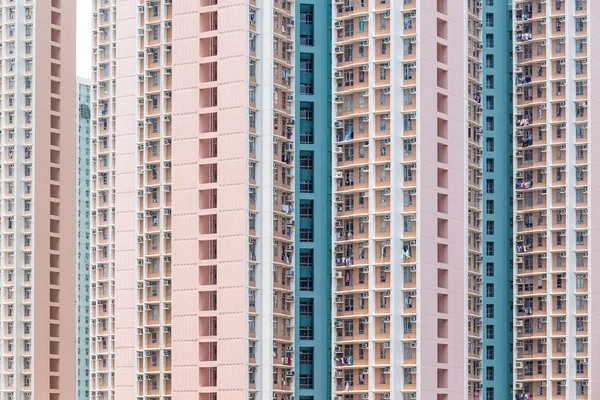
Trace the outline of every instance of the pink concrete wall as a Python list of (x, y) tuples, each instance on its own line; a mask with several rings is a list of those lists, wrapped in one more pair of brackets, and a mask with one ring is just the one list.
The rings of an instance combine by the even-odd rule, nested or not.
[(136, 361), (137, 316), (136, 297), (137, 239), (136, 235), (137, 217), (136, 209), (137, 193), (137, 163), (136, 159), (137, 145), (136, 141), (137, 125), (136, 110), (138, 106), (136, 89), (137, 81), (137, 11), (138, 2), (134, 0), (117, 1), (117, 37), (116, 58), (117, 62), (116, 97), (116, 188), (115, 202), (118, 206), (115, 217), (115, 365), (117, 373), (115, 379), (115, 399), (132, 399), (137, 396)]
[(173, 397), (183, 400), (198, 399), (199, 379), (199, 363), (198, 294), (199, 286), (198, 265), (199, 261), (198, 230), (199, 193), (198, 189), (199, 175), (198, 161), (199, 103), (199, 21), (199, 7), (197, 2), (179, 2), (174, 4), (173, 15), (173, 138), (172, 142), (173, 148), (172, 168), (173, 173), (172, 230), (172, 285), (173, 289), (172, 296), (173, 309), (172, 330), (173, 382), (172, 391)]
[[(221, 0), (216, 7), (200, 7), (197, 2), (174, 2), (173, 17), (173, 283), (173, 398), (198, 400), (198, 393), (219, 392), (219, 399), (238, 399), (246, 396), (247, 368), (247, 283), (246, 279), (247, 229), (246, 225), (248, 200), (246, 148), (248, 111), (246, 107), (247, 89), (247, 6), (232, 0)], [(200, 38), (214, 36), (214, 32), (203, 32), (204, 28), (200, 23), (200, 13), (218, 10), (218, 57), (202, 57)], [(203, 190), (217, 189), (217, 202), (218, 234), (201, 234), (199, 215), (215, 214), (215, 210), (206, 210), (207, 197)], [(199, 312), (199, 291), (217, 290), (218, 312)], [(218, 108), (200, 108), (200, 88), (218, 87)], [(202, 336), (198, 325), (199, 316), (217, 316), (217, 337)], [(199, 250), (199, 240), (212, 240), (217, 240), (217, 260), (202, 260)], [(199, 165), (218, 163), (218, 183), (201, 183)], [(217, 285), (200, 285), (199, 267), (217, 265)], [(217, 342), (218, 361), (201, 361), (200, 342)], [(209, 83), (202, 82), (202, 63), (218, 62), (218, 81)], [(200, 140), (218, 138), (218, 159), (203, 158), (207, 152)], [(207, 376), (207, 367), (217, 367), (218, 388), (201, 387)], [(213, 112), (218, 112), (218, 132), (206, 133), (206, 123), (202, 118)]]
[[(438, 15), (436, 2), (420, 2), (419, 63), (418, 73), (420, 96), (418, 107), (420, 128), (418, 136), (419, 144), (419, 203), (421, 234), (420, 241), (419, 322), (420, 338), (419, 381), (420, 389), (419, 398), (428, 400), (437, 399), (437, 393), (447, 393), (450, 400), (466, 398), (465, 366), (466, 302), (465, 270), (467, 266), (466, 254), (466, 125), (466, 83), (465, 30), (466, 18), (463, 1), (449, 1), (448, 16)], [(434, 28), (438, 16), (448, 20), (448, 40), (438, 38)], [(437, 87), (437, 67), (448, 70), (448, 89)], [(448, 95), (448, 114), (437, 112), (437, 98), (439, 92)], [(447, 44), (448, 48), (447, 65), (437, 62), (437, 43)], [(448, 164), (439, 163), (437, 159), (437, 143), (448, 145)], [(448, 238), (437, 238), (438, 218), (448, 219)], [(448, 388), (438, 388), (436, 382), (438, 369), (448, 370)], [(438, 313), (438, 293), (448, 294), (448, 314)], [(448, 120), (448, 133), (446, 139), (438, 137), (437, 117)], [(438, 168), (448, 169), (448, 188), (438, 188)], [(438, 363), (438, 349), (436, 344), (448, 344), (448, 363)], [(438, 213), (438, 193), (448, 195), (448, 213)], [(448, 338), (438, 338), (438, 319), (448, 319)], [(437, 276), (440, 268), (448, 270), (448, 288), (439, 288)], [(448, 245), (448, 263), (438, 263), (438, 244)]]
[[(75, 256), (76, 240), (76, 178), (77, 158), (76, 109), (77, 111), (75, 60), (75, 0), (61, 0), (59, 9), (51, 6), (49, 1), (36, 3), (34, 13), (35, 22), (34, 97), (34, 224), (33, 275), (34, 279), (33, 332), (33, 392), (36, 398), (55, 400), (75, 399), (75, 302), (76, 260)], [(52, 29), (60, 31), (60, 42), (51, 41)], [(59, 170), (58, 175), (51, 176), (52, 169)], [(56, 84), (52, 90), (51, 80)]]

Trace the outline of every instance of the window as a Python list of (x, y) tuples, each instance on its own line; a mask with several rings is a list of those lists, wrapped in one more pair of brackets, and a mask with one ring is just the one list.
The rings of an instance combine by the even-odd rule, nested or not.
[(379, 28), (382, 29), (386, 29), (386, 17), (385, 13), (381, 13), (380, 15), (379, 13)]
[(300, 37), (300, 44), (302, 45), (309, 46), (313, 46), (313, 36), (310, 34), (301, 34)]
[(312, 170), (313, 168), (313, 157), (311, 156), (301, 156), (300, 159), (300, 169), (305, 170)]
[(492, 346), (486, 346), (486, 359), (489, 360), (494, 360), (494, 347)]
[(311, 348), (302, 348), (301, 347), (299, 356), (300, 360), (300, 364), (305, 365), (309, 365), (313, 364), (313, 349)]
[(345, 71), (344, 74), (344, 85), (347, 86), (352, 86), (354, 83), (354, 71), (350, 70), (351, 71)]
[(487, 200), (486, 203), (486, 213), (489, 214), (494, 214), (494, 201), (492, 200)]
[(493, 304), (490, 304), (486, 305), (486, 318), (494, 318), (494, 306)]
[(493, 235), (494, 233), (494, 221), (486, 221), (486, 234), (489, 235)]
[(304, 298), (300, 300), (299, 311), (301, 316), (312, 316), (313, 314), (313, 299), (308, 298)]
[(486, 182), (486, 193), (493, 194), (494, 192), (494, 180), (492, 179), (487, 179)]
[(491, 152), (495, 151), (494, 150), (494, 138), (486, 138), (486, 151)]
[(489, 68), (494, 68), (494, 56), (492, 55), (486, 55), (486, 60), (485, 58), (486, 63), (486, 67)]
[(491, 277), (495, 276), (494, 275), (494, 264), (490, 262), (486, 263), (486, 276)]
[(311, 107), (302, 107), (300, 110), (300, 120), (304, 122), (312, 122), (313, 120), (313, 108)]
[(386, 131), (387, 129), (387, 122), (384, 116), (385, 115), (380, 115), (380, 131)]
[(494, 243), (492, 242), (486, 242), (486, 255), (489, 256), (493, 256), (494, 254)]
[(489, 339), (494, 339), (494, 326), (492, 325), (486, 325), (486, 338)]
[(412, 170), (410, 167), (410, 165), (405, 165), (403, 166), (404, 174), (404, 180), (405, 182), (409, 182), (412, 181)]
[(387, 54), (387, 43), (386, 43), (382, 40), (380, 43), (379, 51), (380, 55), (384, 55)]
[(404, 74), (403, 73), (404, 80), (411, 80), (413, 77), (413, 71), (412, 67), (408, 64), (404, 64), (403, 66)]
[(301, 131), (300, 134), (300, 143), (303, 144), (313, 144), (313, 132), (311, 131)]
[(576, 245), (583, 245), (585, 241), (585, 234), (586, 232), (581, 231), (577, 231), (576, 234)]
[[(380, 92), (380, 105), (385, 105), (387, 102), (387, 94), (385, 90), (383, 89), (382, 89), (378, 92)], [(412, 95), (411, 98), (412, 100)]]
[(487, 285), (486, 283), (486, 296), (491, 298), (494, 297), (494, 286), (492, 283), (488, 283)]
[(492, 75), (487, 75), (486, 78), (486, 88), (489, 89), (493, 89), (494, 87), (494, 76)]
[(353, 61), (354, 48), (353, 45), (347, 45), (345, 46), (344, 47), (344, 61), (347, 62)]
[(579, 81), (575, 83), (576, 85), (576, 95), (578, 96), (582, 96), (584, 93), (584, 83), (580, 81)]
[(410, 39), (404, 39), (403, 44), (403, 48), (404, 55), (412, 55), (413, 53), (413, 44), (412, 44)]
[(412, 156), (413, 152), (413, 145), (409, 140), (405, 140), (403, 143), (403, 150), (404, 156)]
[(300, 214), (300, 218), (313, 218), (313, 206), (312, 202), (305, 202), (300, 204), (300, 208), (299, 212)]
[(301, 4), (300, 18), (300, 22), (301, 24), (312, 25), (313, 23), (313, 17), (312, 6), (308, 6), (303, 4), (302, 6)]
[(486, 34), (485, 42), (487, 48), (493, 48), (494, 46), (494, 39), (493, 34)]
[(387, 70), (384, 66), (384, 64), (381, 64), (379, 70), (379, 79), (382, 80), (386, 80), (387, 78)]
[(413, 27), (412, 18), (410, 14), (404, 14), (403, 21), (403, 26), (404, 30), (411, 30)]
[(311, 58), (302, 58), (300, 62), (300, 72), (307, 73), (313, 73), (313, 62)]
[(487, 28), (488, 27), (493, 27), (494, 25), (494, 14), (490, 13), (486, 13), (486, 17), (485, 19)]

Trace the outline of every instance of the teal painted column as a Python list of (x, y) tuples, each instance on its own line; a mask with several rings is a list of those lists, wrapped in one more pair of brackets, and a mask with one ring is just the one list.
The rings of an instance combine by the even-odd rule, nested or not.
[(295, 80), (296, 104), (295, 160), (297, 173), (296, 186), (296, 303), (295, 400), (318, 400), (330, 398), (331, 384), (331, 293), (331, 139), (331, 0), (299, 0), (296, 4), (296, 76)]
[(89, 233), (90, 189), (89, 185), (90, 165), (90, 85), (78, 83), (78, 154), (77, 193), (78, 199), (77, 210), (77, 308), (77, 400), (88, 399), (89, 383), (88, 379), (89, 367), (89, 333), (88, 329), (89, 315), (89, 296), (88, 292), (89, 282)]
[(511, 80), (512, 62), (507, 56), (512, 48), (512, 22), (510, 15), (511, 6), (508, 0), (483, 1), (483, 37), (484, 49), (482, 79), (483, 85), (481, 99), (484, 110), (483, 159), (483, 248), (484, 254), (483, 271), (483, 341), (482, 345), (483, 371), (483, 389), (480, 396), (483, 400), (512, 400), (512, 353), (510, 349), (512, 342), (512, 333), (509, 328), (512, 321), (512, 292), (510, 282), (512, 278), (512, 250), (511, 246), (512, 228), (510, 221), (512, 217), (512, 186), (510, 180), (512, 173), (512, 144), (510, 139), (512, 135), (512, 84)]

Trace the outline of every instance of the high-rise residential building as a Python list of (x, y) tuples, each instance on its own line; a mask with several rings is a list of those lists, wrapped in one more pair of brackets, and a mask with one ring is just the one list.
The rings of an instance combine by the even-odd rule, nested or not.
[(512, 51), (510, 5), (507, 0), (483, 3), (482, 19), (483, 26), (482, 35), (484, 39), (480, 101), (483, 106), (483, 136), (481, 145), (483, 153), (482, 170), (483, 207), (482, 212), (483, 255), (482, 274), (483, 287), (482, 289), (483, 303), (482, 315), (485, 332), (481, 349), (483, 364), (482, 375), (483, 389), (479, 397), (484, 399), (507, 400), (514, 398), (510, 388), (512, 384), (512, 329), (512, 310), (510, 306), (512, 299), (512, 226), (509, 221), (512, 216), (512, 126), (511, 120), (512, 108), (512, 87), (510, 83), (512, 78), (512, 60), (505, 56)]
[(170, 1), (145, 2), (129, 1), (99, 1), (94, 4), (94, 37), (92, 159), (91, 353), (91, 397), (96, 399), (125, 398), (170, 398), (171, 394), (171, 164), (171, 72), (172, 6)]
[(395, 1), (342, 0), (334, 2), (333, 86), (334, 206), (333, 311), (333, 398), (342, 400), (375, 399), (474, 399), (480, 397), (482, 386), (482, 254), (482, 115), (481, 94), (483, 45), (482, 41), (481, 2), (428, 1)]
[(2, 168), (0, 198), (1, 252), (0, 257), (2, 285), (0, 300), (0, 316), (2, 333), (0, 337), (1, 359), (0, 399), (26, 400), (34, 397), (53, 400), (74, 399), (76, 370), (75, 340), (76, 224), (76, 178), (77, 162), (75, 54), (75, 0), (51, 0), (40, 2), (14, 0), (1, 2), (2, 31), (0, 133)]
[(598, 229), (591, 228), (598, 219), (597, 192), (599, 174), (591, 174), (599, 163), (590, 161), (599, 140), (593, 140), (595, 94), (592, 90), (596, 82), (591, 75), (595, 60), (590, 53), (598, 35), (591, 25), (600, 8), (598, 1), (572, 0), (513, 1), (514, 63), (514, 258), (514, 390), (516, 395), (536, 399), (591, 399), (597, 397), (599, 381), (591, 376), (599, 361), (593, 350), (599, 339), (595, 331), (600, 318), (591, 301), (595, 293), (593, 285), (598, 274), (590, 267), (599, 249), (592, 244)]
[[(591, 59), (588, 49), (595, 37), (587, 22), (600, 7), (587, 0), (261, 0), (137, 1), (96, 0), (94, 4), (94, 67), (91, 93), (90, 380), (91, 400), (123, 398), (213, 400), (241, 398), (284, 400), (481, 399), (593, 399), (593, 309), (591, 305), (593, 187), (591, 155)], [(5, 128), (6, 157), (31, 156), (33, 131), (27, 129), (30, 62), (27, 57), (6, 63), (9, 90), (24, 90), (26, 97), (8, 96), (5, 123), (24, 124), (23, 139)], [(6, 193), (27, 193), (27, 163), (8, 167)], [(52, 166), (49, 194), (56, 199), (70, 187), (61, 180), (71, 176)], [(58, 82), (66, 70), (53, 60), (40, 76), (49, 73), (54, 93), (65, 96)], [(48, 110), (52, 129), (62, 128), (63, 97)], [(51, 253), (49, 283), (62, 281), (71, 270), (53, 271), (59, 253)], [(33, 203), (6, 200), (5, 212), (27, 212)], [(9, 219), (4, 227), (30, 229), (31, 217)], [(16, 264), (31, 259), (8, 248), (5, 258)], [(29, 243), (27, 233), (2, 242), (3, 247)], [(54, 235), (59, 225), (50, 222), (50, 246), (64, 248)], [(64, 62), (64, 46), (51, 45), (50, 55)], [(50, 201), (49, 213), (56, 216), (66, 197)], [(57, 149), (50, 146), (51, 162), (68, 162)], [(50, 286), (50, 297), (64, 302), (63, 289)], [(65, 22), (53, 1), (50, 16), (56, 23)], [(49, 137), (54, 145), (70, 145), (54, 132)], [(10, 81), (13, 66), (26, 77)], [(4, 325), (18, 334), (27, 324)], [(65, 37), (53, 31), (44, 38), (59, 41)], [(15, 280), (16, 269), (8, 264), (6, 277)], [(8, 365), (15, 366), (28, 358), (13, 358)], [(18, 309), (2, 306), (5, 314)]]
[[(295, 3), (284, 0), (262, 1), (202, 0), (198, 2), (96, 0), (94, 7), (94, 60), (92, 106), (90, 333), (90, 398), (100, 400), (119, 398), (166, 399), (173, 397), (207, 400), (228, 397), (292, 399), (295, 388), (295, 271), (296, 157), (295, 50)], [(327, 150), (319, 150), (318, 174), (327, 174)], [(327, 132), (328, 108), (319, 102), (321, 131)], [(319, 359), (326, 360), (328, 339), (308, 344), (320, 350)], [(327, 251), (319, 250), (320, 274), (327, 278)], [(329, 319), (325, 310), (317, 324), (325, 336)], [(326, 45), (321, 44), (319, 65), (328, 66)], [(326, 195), (319, 198), (321, 218), (327, 219)], [(321, 103), (327, 96), (326, 92), (319, 92)], [(326, 24), (321, 5), (319, 18)], [(318, 236), (326, 240), (323, 227)], [(326, 144), (326, 134), (318, 142)], [(326, 175), (318, 178), (322, 186)], [(319, 26), (320, 35), (327, 31)]]
[[(116, 219), (115, 198), (116, 184), (115, 167), (116, 163), (115, 154), (116, 110), (116, 0), (98, 0), (93, 2), (93, 39), (91, 104), (90, 185), (90, 229), (89, 318), (89, 392), (91, 400), (111, 400), (115, 399), (116, 346), (115, 269)], [(135, 320), (133, 316), (126, 316), (124, 323), (133, 324)], [(128, 265), (129, 269), (136, 263), (135, 258)], [(127, 345), (134, 341), (131, 337)]]
[(77, 376), (76, 399), (85, 399), (89, 398), (89, 280), (89, 251), (90, 243), (89, 239), (90, 219), (90, 140), (91, 118), (90, 105), (91, 81), (78, 77), (77, 84), (77, 99), (78, 103), (77, 114), (78, 127), (77, 146), (77, 231), (77, 344)]
[(330, 398), (331, 389), (331, 267), (331, 139), (331, 43), (330, 39), (331, 19), (331, 1), (317, 0), (301, 0), (296, 3), (296, 27), (295, 34), (296, 46), (295, 67), (297, 72), (295, 81), (296, 99), (295, 105), (298, 122), (295, 127), (296, 158), (295, 162), (298, 178), (295, 185), (297, 206), (295, 216), (299, 231), (296, 237), (296, 312), (297, 318), (295, 363), (296, 373), (295, 399), (313, 400)]
[(193, 4), (173, 3), (173, 238), (173, 394), (183, 398), (207, 400), (225, 398), (292, 399), (295, 386), (295, 237), (295, 133), (295, 23), (296, 3), (285, 0), (263, 1), (204, 0)]

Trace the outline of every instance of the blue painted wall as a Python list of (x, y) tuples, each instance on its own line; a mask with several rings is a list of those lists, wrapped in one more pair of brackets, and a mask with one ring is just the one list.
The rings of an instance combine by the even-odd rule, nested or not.
[[(512, 249), (509, 242), (512, 237), (512, 227), (510, 223), (512, 216), (512, 185), (510, 179), (512, 175), (512, 117), (512, 86), (511, 82), (512, 62), (507, 56), (512, 48), (512, 21), (510, 17), (511, 4), (509, 0), (483, 1), (483, 38), (484, 48), (482, 85), (483, 83), (482, 104), (484, 109), (483, 164), (483, 250), (484, 254), (483, 271), (483, 342), (482, 346), (483, 366), (483, 389), (479, 397), (485, 400), (507, 400), (512, 398), (511, 388), (512, 382), (512, 333), (509, 326), (512, 321), (512, 291), (510, 283), (512, 279)], [(488, 201), (493, 201), (493, 214), (487, 211)], [(487, 331), (490, 326), (493, 331), (493, 338), (488, 338)], [(488, 252), (488, 242), (493, 246), (493, 254)]]
[(331, 385), (331, 323), (331, 210), (331, 80), (331, 0), (299, 0), (296, 4), (296, 112), (297, 118), (295, 138), (296, 192), (296, 314), (298, 318), (296, 324), (296, 400), (317, 400), (330, 398)]

